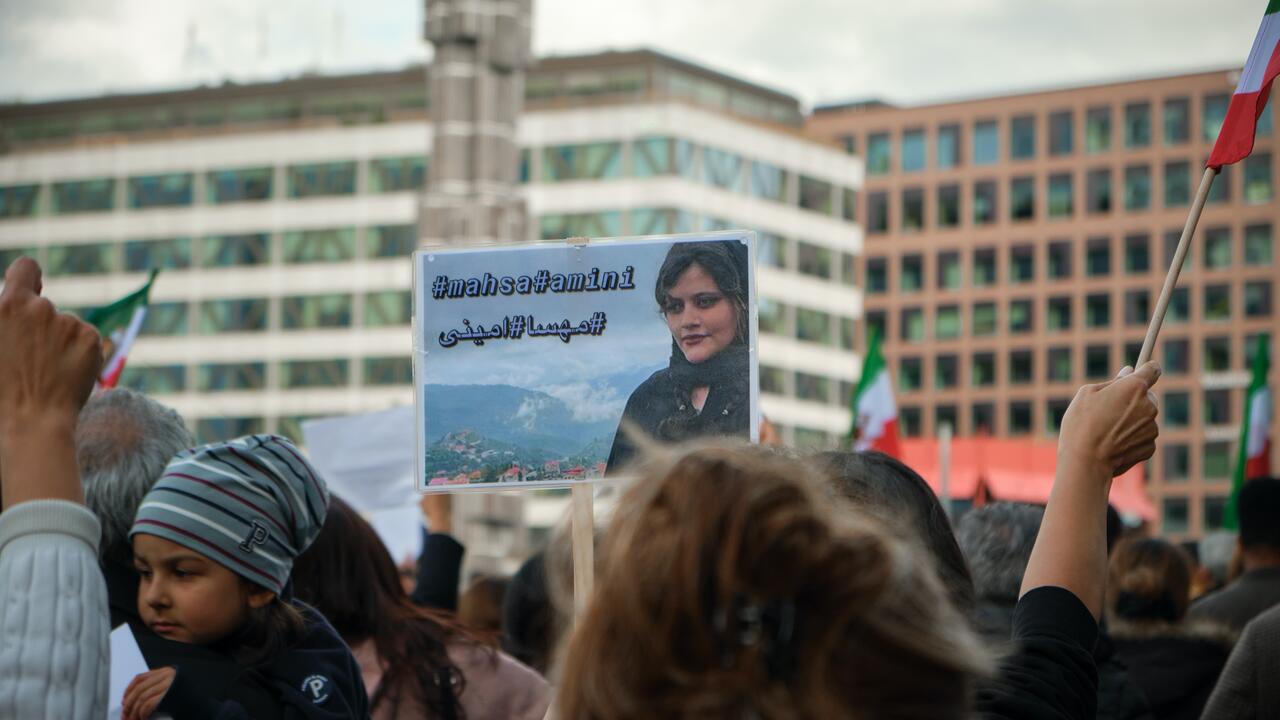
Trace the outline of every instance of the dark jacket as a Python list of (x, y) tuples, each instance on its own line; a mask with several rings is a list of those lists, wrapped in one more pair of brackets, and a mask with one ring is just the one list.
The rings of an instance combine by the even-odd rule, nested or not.
[[(695, 410), (687, 393), (681, 391), (673, 380), (670, 367), (655, 372), (632, 393), (626, 405), (608, 457), (606, 474), (612, 474), (624, 466), (634, 455), (637, 449), (624, 429), (628, 422), (648, 437), (666, 441), (676, 441), (698, 437), (719, 436), (733, 436), (743, 439), (750, 438), (750, 397), (745, 378), (726, 387), (712, 385), (701, 412)], [(685, 419), (685, 437), (666, 437), (662, 430), (664, 421), (677, 417)]]
[(1280, 717), (1280, 605), (1259, 616), (1249, 623), (1227, 662), (1209, 699), (1202, 717), (1208, 720), (1263, 720)]
[(1134, 624), (1117, 622), (1112, 625), (1111, 632), (1116, 656), (1125, 666), (1130, 678), (1143, 690), (1154, 717), (1158, 720), (1195, 720), (1199, 717), (1225, 664), (1234, 640), (1234, 633), (1227, 628), (1209, 623), (1152, 623)]
[(1230, 626), (1239, 632), (1253, 619), (1270, 608), (1280, 604), (1280, 567), (1256, 569), (1245, 573), (1224, 588), (1203, 597), (1192, 605), (1189, 615), (1192, 619), (1212, 621)]
[(1098, 641), (1095, 646), (1094, 657), (1098, 673), (1098, 720), (1155, 720), (1144, 692), (1129, 675), (1127, 667), (1116, 653), (1115, 644), (1103, 623), (1100, 627)]

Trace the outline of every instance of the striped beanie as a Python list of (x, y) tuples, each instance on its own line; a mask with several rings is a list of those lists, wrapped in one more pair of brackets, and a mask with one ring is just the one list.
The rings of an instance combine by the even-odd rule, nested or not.
[(194, 550), (249, 580), (279, 594), (289, 578), (294, 559), (310, 545), (323, 527), (329, 499), (327, 486), (312, 466), (288, 439), (271, 435), (254, 435), (186, 450), (171, 459), (162, 477), (145, 496), (136, 514), (129, 537), (142, 533), (154, 535)]

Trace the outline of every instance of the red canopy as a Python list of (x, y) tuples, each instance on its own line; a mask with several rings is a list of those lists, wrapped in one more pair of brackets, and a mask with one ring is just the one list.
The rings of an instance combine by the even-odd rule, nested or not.
[[(996, 501), (1004, 501), (1045, 504), (1048, 500), (1056, 469), (1056, 442), (981, 437), (953, 439), (951, 445), (949, 494), (952, 499), (971, 500), (977, 506)], [(1109, 499), (1121, 514), (1140, 517), (1148, 521), (1156, 520), (1156, 509), (1146, 492), (1141, 466), (1136, 466), (1114, 480)], [(939, 493), (939, 440), (924, 438), (903, 438), (901, 442), (901, 460), (917, 472)]]

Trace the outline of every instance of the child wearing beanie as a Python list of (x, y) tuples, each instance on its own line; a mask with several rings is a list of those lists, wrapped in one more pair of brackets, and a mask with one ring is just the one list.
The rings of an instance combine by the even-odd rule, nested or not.
[[(234, 682), (255, 684), (277, 700), (280, 717), (321, 718), (367, 717), (367, 700), (359, 669), (345, 644), (320, 613), (290, 598), (288, 583), (294, 559), (313, 542), (324, 524), (329, 498), (325, 483), (289, 439), (269, 435), (254, 435), (183, 451), (171, 460), (162, 478), (143, 498), (130, 533), (139, 580), (138, 613), (154, 633), (172, 641), (202, 645), (235, 659), (243, 670)], [(136, 677), (125, 692), (124, 720), (150, 718), (153, 712), (178, 717), (240, 718), (263, 715), (262, 708), (249, 709), (202, 684), (198, 668), (157, 668)]]

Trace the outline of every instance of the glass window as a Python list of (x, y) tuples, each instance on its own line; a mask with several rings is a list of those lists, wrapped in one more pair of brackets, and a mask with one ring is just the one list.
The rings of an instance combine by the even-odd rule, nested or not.
[(266, 427), (262, 417), (216, 417), (214, 418), (197, 418), (195, 425), (195, 435), (197, 443), (211, 443), (249, 435), (262, 433)]
[(988, 224), (996, 222), (997, 202), (995, 181), (980, 181), (974, 183), (973, 208), (973, 223), (979, 225)]
[(1163, 471), (1165, 481), (1177, 481), (1187, 479), (1190, 471), (1189, 447), (1183, 444), (1166, 444), (1163, 449)]
[(226, 267), (231, 266), (265, 264), (270, 261), (269, 244), (269, 236), (263, 233), (233, 235), (209, 236), (202, 239), (202, 267)]
[(1223, 165), (1211, 187), (1206, 202), (1209, 204), (1221, 204), (1231, 201), (1231, 165)]
[(830, 402), (830, 382), (826, 377), (800, 372), (795, 372), (795, 394), (798, 399), (825, 403)]
[(1033, 306), (1033, 301), (1028, 299), (1012, 300), (1009, 306), (1009, 329), (1012, 334), (1021, 334), (1030, 332), (1034, 329)]
[(917, 292), (923, 288), (923, 259), (921, 255), (915, 254), (901, 256), (900, 289), (904, 292)]
[[(779, 395), (786, 395), (786, 372), (779, 368), (762, 365), (760, 367), (760, 388), (762, 392)], [(406, 382), (412, 382), (411, 374)]]
[(1190, 528), (1188, 502), (1187, 498), (1177, 497), (1167, 497), (1162, 499), (1161, 514), (1161, 529), (1165, 534), (1186, 533)]
[(902, 171), (907, 172), (922, 171), (926, 164), (926, 143), (924, 129), (917, 129), (904, 130), (902, 144)]
[(210, 204), (219, 204), (239, 202), (269, 200), (272, 196), (273, 169), (269, 167), (248, 168), (217, 170), (208, 173), (206, 179), (208, 200)]
[(419, 190), (425, 185), (427, 162), (424, 156), (408, 156), (404, 157), (377, 158), (370, 161), (370, 173), (369, 178), (371, 193), (387, 193)]
[(1203, 351), (1202, 356), (1203, 368), (1204, 372), (1223, 372), (1231, 370), (1231, 341), (1229, 337), (1208, 337), (1203, 340)]
[(947, 389), (957, 387), (959, 380), (959, 363), (957, 355), (947, 354), (941, 354), (935, 358), (935, 389)]
[(375, 226), (366, 230), (366, 255), (371, 258), (406, 258), (417, 249), (417, 229), (413, 224), (391, 225)]
[(1048, 180), (1049, 204), (1049, 216), (1054, 218), (1061, 217), (1070, 217), (1073, 212), (1073, 189), (1072, 176), (1068, 173), (1050, 175)]
[(193, 175), (189, 173), (132, 177), (128, 179), (128, 206), (132, 209), (142, 209), (154, 207), (187, 206), (193, 204)]
[(1202, 108), (1202, 121), (1201, 125), (1203, 141), (1207, 143), (1215, 143), (1225, 119), (1230, 97), (1226, 94), (1212, 94), (1204, 97)]
[(788, 305), (771, 299), (762, 297), (758, 299), (758, 323), (760, 331), (773, 334), (786, 336), (790, 334), (787, 321), (788, 315)]
[(988, 434), (993, 431), (995, 424), (995, 407), (993, 403), (976, 403), (972, 405), (972, 428), (974, 433), (981, 433)]
[(303, 329), (346, 327), (351, 326), (352, 304), (352, 296), (348, 294), (321, 294), (323, 295), (291, 296), (282, 298), (282, 329)]
[[(648, 208), (635, 208), (630, 211), (630, 233), (637, 235), (664, 234), (689, 232), (693, 225), (692, 214), (685, 210), (669, 207), (650, 207)], [(558, 216), (562, 221), (577, 216)], [(556, 226), (558, 232), (563, 232), (565, 226)]]
[(1190, 397), (1188, 392), (1165, 392), (1161, 410), (1161, 419), (1164, 426), (1171, 428), (1179, 428), (1186, 427), (1190, 420)]
[(144, 335), (161, 336), (178, 336), (188, 334), (188, 304), (184, 302), (152, 302), (148, 306), (140, 333)]
[(1206, 425), (1224, 425), (1232, 422), (1231, 405), (1231, 391), (1226, 389), (1216, 389), (1203, 391), (1204, 421)]
[(1125, 324), (1133, 326), (1146, 326), (1151, 316), (1150, 295), (1148, 290), (1144, 289), (1126, 290), (1124, 297)]
[(999, 146), (997, 124), (994, 120), (976, 122), (973, 129), (973, 165), (991, 165), (997, 163), (999, 158), (998, 151)]
[(1085, 347), (1085, 370), (1087, 379), (1099, 379), (1111, 377), (1114, 373), (1110, 357), (1111, 347), (1104, 345), (1093, 345)]
[(1228, 498), (1223, 496), (1204, 496), (1203, 501), (1203, 531), (1207, 533), (1221, 530), (1225, 527), (1226, 511)]
[(905, 407), (900, 408), (899, 415), (900, 429), (902, 432), (903, 437), (919, 437), (922, 433), (922, 421), (920, 408), (903, 406)]
[(1203, 444), (1203, 478), (1208, 479), (1224, 479), (1230, 477), (1231, 471), (1230, 442), (1225, 441), (1210, 441)]
[(1067, 110), (1051, 113), (1049, 117), (1049, 155), (1056, 156), (1071, 154), (1074, 149), (1074, 120), (1072, 111)]
[(997, 328), (997, 315), (995, 302), (981, 302), (973, 304), (973, 335), (978, 336), (986, 336), (995, 335)]
[(113, 272), (118, 268), (116, 246), (110, 243), (95, 243), (80, 245), (57, 245), (49, 248), (45, 268), (48, 276), (101, 274)]
[[(1164, 238), (1164, 263), (1166, 267), (1172, 267), (1182, 230), (1170, 230), (1165, 233)], [(1188, 244), (1183, 261), (1182, 272), (1186, 272), (1192, 266), (1192, 262), (1194, 239), (1193, 242)]]
[(1047, 381), (1052, 382), (1070, 382), (1072, 378), (1072, 347), (1055, 347), (1048, 349), (1046, 354), (1047, 364)]
[[(632, 148), (632, 174), (636, 177), (650, 177), (672, 175), (691, 177), (693, 172), (693, 144), (687, 141), (668, 137), (643, 137), (634, 141)], [(754, 184), (756, 171), (753, 167), (753, 193), (757, 187), (762, 194), (755, 195), (781, 201), (785, 199), (785, 173), (780, 177), (769, 171), (779, 169), (760, 163), (760, 186)]]
[(708, 146), (703, 148), (703, 165), (704, 181), (711, 186), (733, 191), (740, 191), (742, 187), (742, 171), (743, 163), (741, 157), (734, 153)]
[(1146, 102), (1127, 103), (1125, 110), (1125, 146), (1130, 149), (1150, 146), (1151, 138), (1151, 117), (1150, 104)]
[(1229, 321), (1231, 316), (1230, 304), (1230, 286), (1225, 284), (1216, 284), (1203, 287), (1204, 313), (1204, 320), (1208, 322), (1222, 322)]
[(1164, 203), (1166, 207), (1175, 207), (1189, 204), (1191, 191), (1190, 184), (1190, 167), (1187, 161), (1171, 161), (1164, 164)]
[(1013, 245), (1010, 249), (1010, 283), (1024, 283), (1034, 281), (1035, 273), (1035, 250), (1033, 245), (1027, 244)]
[(615, 141), (579, 144), (555, 145), (543, 148), (542, 167), (542, 181), (547, 182), (555, 182), (590, 179), (609, 179), (621, 177), (621, 143)]
[(283, 236), (284, 262), (290, 263), (337, 262), (350, 260), (354, 257), (355, 247), (355, 228), (333, 228), (325, 229), (285, 232)]
[(248, 298), (244, 299), (218, 300), (202, 301), (199, 306), (199, 333), (204, 334), (213, 334), (225, 332), (250, 332), (266, 330), (268, 302), (265, 298)]
[(326, 359), (322, 360), (306, 360), (288, 361), (280, 363), (281, 375), (281, 386), (286, 389), (326, 387), (340, 387), (348, 384), (349, 363), (347, 359)]
[(937, 133), (936, 154), (937, 168), (942, 169), (949, 169), (959, 166), (961, 161), (960, 154), (960, 126), (956, 124), (946, 124), (939, 126)]
[(1204, 265), (1206, 269), (1218, 269), (1230, 267), (1232, 261), (1231, 234), (1229, 227), (1211, 227), (1204, 231), (1204, 242), (1205, 250)]
[(1244, 305), (1246, 317), (1270, 317), (1272, 309), (1272, 301), (1271, 282), (1266, 281), (1245, 282), (1244, 289)]
[(1262, 113), (1259, 116), (1256, 125), (1256, 132), (1258, 137), (1268, 137), (1272, 135), (1273, 129), (1273, 122), (1272, 107), (1275, 103), (1269, 101), (1265, 106)]
[(1026, 435), (1032, 431), (1033, 423), (1032, 407), (1029, 401), (1010, 401), (1008, 408), (1008, 434), (1013, 435)]
[(963, 283), (963, 270), (959, 253), (955, 251), (948, 251), (937, 254), (937, 287), (942, 290), (953, 290), (960, 289)]
[(1150, 271), (1150, 237), (1145, 234), (1132, 234), (1125, 237), (1125, 273), (1130, 274), (1144, 274)]
[(1187, 322), (1190, 318), (1190, 289), (1186, 287), (1177, 288), (1171, 293), (1169, 305), (1167, 309), (1165, 320), (1166, 324), (1179, 324)]
[(1086, 311), (1086, 327), (1103, 328), (1110, 326), (1110, 294), (1103, 293), (1101, 294), (1091, 294), (1086, 297), (1085, 307)]
[(956, 305), (944, 305), (937, 308), (937, 318), (935, 330), (937, 339), (953, 339), (960, 336), (962, 327), (960, 308)]
[(286, 170), (288, 193), (290, 198), (301, 198), (323, 196), (348, 195), (355, 194), (356, 162), (342, 162), (320, 163), (289, 166)]
[(828, 248), (803, 241), (797, 242), (798, 273), (831, 280), (833, 276), (833, 268), (832, 251)]
[(924, 205), (924, 191), (920, 188), (905, 188), (902, 192), (902, 232), (918, 231), (924, 227), (925, 210)]
[(98, 179), (93, 180), (53, 183), (52, 188), (52, 202), (50, 210), (53, 215), (59, 215), (88, 212), (108, 211), (114, 209), (115, 179)]
[(867, 310), (864, 315), (864, 321), (868, 338), (874, 336), (884, 338), (888, 338), (888, 324), (885, 311), (879, 310)]
[(866, 277), (864, 285), (868, 294), (881, 294), (888, 291), (888, 283), (887, 260), (882, 257), (873, 257), (866, 260)]
[(1163, 107), (1163, 117), (1164, 145), (1170, 146), (1187, 143), (1190, 134), (1189, 125), (1189, 99), (1185, 97), (1166, 98)]
[(1089, 238), (1086, 248), (1086, 274), (1091, 277), (1105, 276), (1111, 273), (1111, 239), (1107, 237)]
[(1046, 323), (1049, 331), (1062, 331), (1069, 330), (1072, 324), (1071, 313), (1071, 299), (1067, 297), (1052, 297), (1047, 299), (1046, 310)]
[(1244, 261), (1246, 265), (1270, 265), (1273, 259), (1272, 227), (1269, 223), (1246, 226), (1244, 233)]
[(23, 185), (17, 186), (0, 187), (0, 218), (30, 217), (35, 215), (38, 205), (40, 186), (36, 185)]
[(974, 250), (973, 257), (973, 285), (980, 287), (994, 285), (997, 281), (997, 267), (996, 250), (992, 248), (979, 248)]
[(1086, 112), (1085, 137), (1085, 148), (1088, 153), (1106, 152), (1110, 149), (1112, 132), (1111, 127), (1111, 108), (1107, 106), (1091, 107)]
[(1136, 165), (1125, 168), (1125, 189), (1124, 194), (1125, 209), (1130, 211), (1147, 209), (1150, 205), (1150, 193), (1151, 185), (1150, 168), (1146, 165)]
[(857, 202), (857, 193), (854, 189), (846, 187), (840, 188), (841, 204), (841, 218), (850, 222), (855, 222), (857, 218), (856, 214)]
[(922, 342), (925, 337), (925, 324), (923, 310), (918, 308), (903, 308), (900, 318), (900, 339), (906, 342)]
[[(750, 164), (750, 192), (752, 196), (777, 202), (786, 202), (788, 172), (776, 165), (753, 161)], [(853, 204), (849, 203), (846, 213), (846, 219), (853, 219)], [(851, 194), (847, 197), (852, 200), (852, 191), (847, 191)]]
[(197, 366), (197, 390), (201, 392), (214, 392), (256, 390), (265, 388), (265, 362), (238, 362), (236, 363), (207, 363)]
[(365, 299), (363, 318), (364, 327), (400, 326), (411, 324), (412, 300), (410, 292), (406, 290), (385, 290), (367, 293)]
[(183, 392), (186, 388), (186, 370), (185, 365), (173, 365), (147, 366), (126, 365), (120, 379), (120, 385), (148, 395), (153, 395)]
[(1012, 117), (1010, 124), (1010, 158), (1016, 160), (1034, 158), (1036, 149), (1035, 134), (1035, 115), (1021, 115)]
[(1244, 192), (1245, 202), (1251, 204), (1269, 203), (1273, 198), (1271, 154), (1267, 153), (1254, 153), (1243, 160)]
[(187, 237), (176, 237), (160, 239), (127, 241), (124, 246), (125, 271), (130, 272), (142, 272), (154, 269), (181, 269), (191, 267), (191, 239)]
[(1110, 168), (1096, 168), (1087, 172), (1086, 181), (1087, 204), (1086, 209), (1090, 214), (1110, 213), (1112, 207), (1112, 174)]
[(1050, 243), (1048, 247), (1048, 274), (1051, 279), (1059, 279), (1070, 278), (1072, 274), (1072, 244), (1068, 241), (1056, 241)]
[(785, 269), (788, 265), (788, 241), (784, 238), (773, 233), (761, 232), (758, 236), (757, 246), (759, 261), (766, 266)]
[(918, 357), (904, 357), (899, 360), (899, 388), (903, 391), (912, 391), (920, 389), (923, 385), (922, 368), (922, 360)]
[(960, 223), (960, 186), (953, 184), (939, 185), (937, 189), (937, 224), (939, 228), (951, 228), (958, 227)]
[(974, 353), (971, 358), (971, 374), (973, 387), (987, 387), (996, 383), (996, 359), (993, 353), (985, 352), (983, 353)]
[(832, 338), (830, 317), (826, 312), (799, 307), (796, 310), (796, 335), (797, 339), (828, 345), (832, 345)]
[(866, 231), (870, 234), (886, 233), (889, 229), (888, 198), (887, 193), (883, 191), (867, 192), (867, 226)]
[(1163, 354), (1162, 371), (1167, 374), (1184, 374), (1189, 371), (1189, 341), (1182, 339), (1170, 339), (1164, 341)]
[(873, 176), (887, 174), (890, 170), (892, 159), (891, 141), (888, 133), (870, 133), (867, 138), (866, 173)]
[(1046, 432), (1049, 434), (1057, 434), (1061, 428), (1062, 419), (1070, 403), (1070, 398), (1057, 398), (1046, 401)]
[(1035, 218), (1035, 182), (1033, 177), (1015, 177), (1010, 180), (1010, 216), (1012, 220), (1030, 220)]
[(1030, 350), (1014, 350), (1009, 353), (1009, 383), (1014, 384), (1027, 384), (1032, 382), (1034, 375), (1034, 353)]
[(799, 179), (799, 206), (804, 209), (830, 215), (833, 209), (833, 187), (831, 183), (806, 176), (802, 174)]

